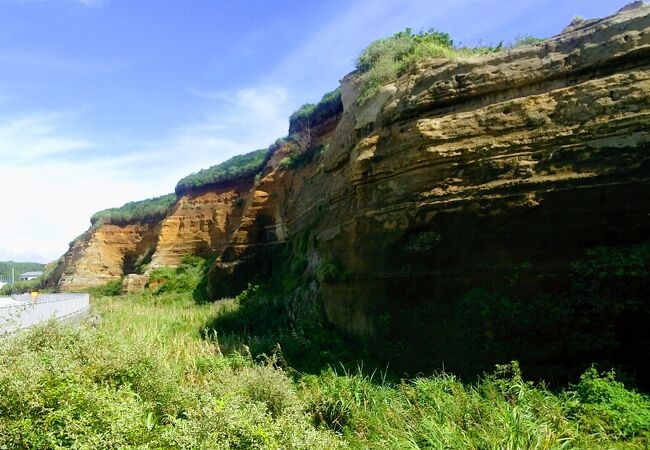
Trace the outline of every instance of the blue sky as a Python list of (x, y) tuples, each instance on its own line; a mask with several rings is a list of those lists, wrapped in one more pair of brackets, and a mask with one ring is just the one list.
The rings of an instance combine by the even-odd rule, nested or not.
[(352, 69), (356, 54), (372, 40), (411, 27), (415, 30), (434, 28), (449, 32), (458, 44), (495, 43), (528, 34), (545, 37), (559, 33), (577, 14), (587, 18), (611, 15), (629, 1), (625, 0), (426, 0), (269, 1), (171, 0), (0, 0), (0, 177), (4, 189), (0, 227), (0, 260), (13, 259), (53, 260), (67, 250), (68, 242), (87, 228), (91, 213), (130, 201), (172, 192), (178, 178), (237, 154), (264, 147), (286, 133), (288, 115), (303, 103), (318, 101), (322, 94), (336, 87), (339, 79)]

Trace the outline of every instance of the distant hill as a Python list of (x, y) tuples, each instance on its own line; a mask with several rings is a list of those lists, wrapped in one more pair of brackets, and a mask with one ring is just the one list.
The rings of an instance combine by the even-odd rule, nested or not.
[(18, 262), (8, 261), (6, 262), (0, 262), (0, 280), (11, 281), (12, 275), (12, 268), (15, 269), (16, 281), (18, 281), (18, 275), (25, 272), (34, 271), (43, 271), (45, 266), (44, 264), (32, 262)]

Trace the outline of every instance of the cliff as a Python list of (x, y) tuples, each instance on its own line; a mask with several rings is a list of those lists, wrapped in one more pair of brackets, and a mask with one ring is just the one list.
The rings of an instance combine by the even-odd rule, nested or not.
[[(646, 373), (650, 361), (632, 347), (650, 344), (645, 325), (650, 318), (649, 293), (650, 166), (648, 125), (650, 116), (650, 6), (641, 6), (604, 19), (573, 24), (561, 34), (540, 43), (478, 57), (428, 60), (359, 103), (362, 75), (353, 72), (341, 81), (342, 106), (273, 148), (257, 181), (249, 176), (231, 184), (212, 186), (205, 192), (187, 191), (163, 220), (152, 224), (102, 225), (91, 230), (72, 246), (65, 259), (65, 273), (58, 282), (61, 289), (78, 289), (119, 278), (134, 270), (133, 261), (152, 251), (150, 267), (177, 264), (182, 255), (190, 252), (217, 258), (209, 273), (208, 290), (213, 300), (239, 293), (251, 280), (268, 278), (291, 261), (295, 276), (306, 283), (314, 279), (329, 320), (343, 331), (381, 344), (387, 357), (416, 371), (444, 366), (465, 373), (514, 357), (551, 379), (565, 378), (572, 369), (565, 362), (608, 361)], [(297, 150), (300, 157), (286, 162)]]

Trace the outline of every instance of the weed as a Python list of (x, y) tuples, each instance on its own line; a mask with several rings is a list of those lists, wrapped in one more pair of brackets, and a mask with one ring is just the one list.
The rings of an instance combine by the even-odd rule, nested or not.
[(319, 282), (327, 282), (342, 281), (348, 279), (349, 275), (342, 265), (339, 261), (333, 258), (327, 258), (320, 262), (320, 263), (316, 270), (316, 276)]
[[(347, 448), (455, 448), (641, 448), (648, 443), (650, 405), (647, 396), (626, 389), (611, 373), (599, 374), (591, 368), (573, 389), (558, 394), (524, 380), (516, 362), (503, 366), (475, 383), (463, 383), (448, 373), (392, 383), (378, 373), (368, 374), (360, 367), (355, 370), (329, 368), (304, 376), (286, 367), (281, 354), (255, 361), (244, 346), (241, 352), (223, 352), (224, 330), (216, 327), (210, 339), (202, 339), (201, 326), (210, 319), (231, 313), (234, 301), (203, 305), (194, 304), (190, 294), (162, 293), (157, 296), (145, 293), (122, 297), (93, 298), (93, 309), (104, 318), (98, 327), (64, 326), (52, 321), (0, 341), (0, 448), (181, 448), (204, 449), (248, 448), (326, 449)], [(263, 291), (253, 286), (235, 302), (241, 306), (257, 301)]]

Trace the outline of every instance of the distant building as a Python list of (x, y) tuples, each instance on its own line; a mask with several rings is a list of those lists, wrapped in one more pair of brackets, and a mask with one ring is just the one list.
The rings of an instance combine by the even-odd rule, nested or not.
[(3, 281), (0, 281), (0, 288), (4, 287), (7, 283)]
[(35, 279), (41, 276), (44, 273), (41, 271), (34, 271), (30, 272), (26, 272), (19, 275), (19, 280), (22, 281), (27, 281)]

